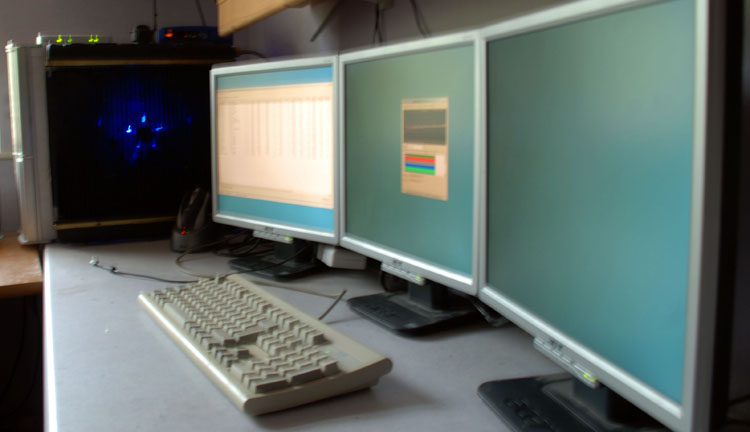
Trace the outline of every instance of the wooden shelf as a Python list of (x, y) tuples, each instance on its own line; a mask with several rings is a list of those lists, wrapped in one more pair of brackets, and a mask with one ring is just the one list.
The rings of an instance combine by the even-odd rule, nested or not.
[(42, 293), (43, 279), (37, 248), (31, 245), (21, 245), (18, 241), (18, 233), (6, 233), (0, 241), (0, 298), (14, 297)]
[(220, 35), (225, 36), (276, 13), (281, 11), (289, 7), (298, 7), (309, 3), (309, 0), (216, 0), (218, 11), (218, 31)]

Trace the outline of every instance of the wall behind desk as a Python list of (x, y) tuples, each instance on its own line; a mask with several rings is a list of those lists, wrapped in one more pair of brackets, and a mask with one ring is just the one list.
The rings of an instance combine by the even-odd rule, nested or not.
[[(115, 43), (130, 43), (130, 33), (133, 27), (140, 24), (153, 25), (153, 2), (149, 0), (136, 0), (132, 1), (106, 0), (94, 2), (83, 0), (72, 0), (64, 2), (49, 0), (33, 0), (20, 2), (11, 0), (0, 0), (0, 43), (2, 50), (0, 64), (0, 152), (11, 152), (11, 138), (7, 82), (7, 64), (4, 49), (6, 42), (10, 40), (22, 45), (34, 45), (37, 32), (48, 33), (97, 34), (111, 36)], [(19, 228), (18, 208), (12, 161), (0, 160), (0, 228), (3, 232), (14, 231)], [(200, 25), (201, 19), (195, 3), (182, 0), (158, 0), (157, 5), (157, 26)], [(210, 0), (199, 0), (208, 25), (216, 25), (216, 12), (215, 3)]]
[[(242, 49), (256, 51), (271, 57), (335, 52), (371, 46), (374, 26), (374, 3), (363, 0), (345, 0), (315, 42), (310, 42), (311, 37), (338, 0), (316, 0), (306, 7), (288, 9), (253, 25), (234, 34), (235, 45)], [(0, 44), (4, 47), (8, 39), (20, 44), (33, 45), (37, 32), (49, 33), (98, 34), (111, 36), (116, 43), (130, 43), (130, 31), (138, 24), (153, 25), (153, 2), (149, 0), (105, 0), (94, 2), (86, 0), (71, 0), (64, 2), (53, 0), (32, 0), (26, 1), (0, 0)], [(429, 30), (434, 34), (477, 28), (507, 18), (564, 3), (570, 0), (467, 0), (459, 2), (452, 0), (416, 0)], [(420, 34), (414, 20), (414, 14), (409, 0), (394, 0), (393, 7), (384, 12), (384, 35), (387, 42), (418, 38)], [(19, 226), (17, 200), (11, 162), (0, 159), (0, 229), (6, 232), (17, 230)], [(194, 2), (182, 0), (158, 0), (157, 5), (157, 27), (189, 25), (201, 25), (201, 19)], [(11, 141), (7, 85), (7, 67), (3, 48), (0, 64), (0, 153), (11, 151)], [(199, 0), (207, 25), (215, 26), (217, 21), (215, 2), (211, 0)], [(246, 55), (241, 59), (253, 59), (254, 55)]]
[[(375, 23), (375, 8), (373, 0), (343, 0), (340, 6), (315, 41), (309, 41), (338, 0), (313, 0), (309, 6), (298, 8), (290, 8), (256, 23), (235, 35), (235, 41), (258, 50), (271, 57), (317, 53), (333, 53), (372, 46)], [(479, 28), (508, 18), (567, 3), (572, 0), (463, 0), (416, 0), (428, 30), (434, 35)], [(392, 6), (383, 12), (383, 34), (386, 43), (421, 38), (410, 0), (392, 0)]]

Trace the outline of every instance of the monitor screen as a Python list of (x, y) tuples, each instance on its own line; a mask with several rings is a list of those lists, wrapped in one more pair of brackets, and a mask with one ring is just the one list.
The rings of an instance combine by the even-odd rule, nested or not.
[(213, 158), (214, 220), (230, 225), (251, 228), (256, 232), (286, 238), (296, 238), (331, 244), (337, 243), (335, 188), (335, 132), (334, 127), (335, 105), (335, 58), (326, 57), (218, 67), (211, 72), (213, 125)]
[(342, 245), (378, 260), (397, 270), (475, 294), (474, 248), (476, 128), (475, 124), (476, 92), (475, 35), (461, 34), (342, 55), (343, 92), (344, 186), (344, 225), (342, 229)]
[(695, 314), (699, 290), (711, 290), (711, 286), (699, 287), (705, 256), (715, 255), (717, 244), (710, 242), (710, 206), (704, 206), (704, 194), (716, 189), (706, 174), (708, 145), (701, 130), (706, 114), (703, 86), (706, 61), (700, 48), (705, 39), (705, 21), (699, 1), (683, 0), (653, 3), (631, 2), (636, 7), (605, 10), (608, 6), (571, 6), (525, 20), (526, 30), (507, 23), (487, 32), (487, 158), (485, 258), (482, 265), (483, 280), (480, 297), (536, 336), (538, 344), (582, 371), (582, 378), (606, 384), (670, 427), (682, 428), (692, 420), (691, 404), (695, 401)]

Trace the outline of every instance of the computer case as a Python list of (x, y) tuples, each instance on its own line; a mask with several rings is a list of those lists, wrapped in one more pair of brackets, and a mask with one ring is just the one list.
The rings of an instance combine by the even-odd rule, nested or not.
[(15, 175), (19, 201), (20, 223), (19, 241), (23, 243), (39, 243), (48, 242), (56, 238), (53, 223), (51, 181), (47, 127), (45, 72), (46, 53), (43, 47), (21, 47), (10, 41), (6, 47), (8, 71), (9, 102)]
[(57, 45), (26, 47), (11, 43), (7, 45), (12, 133), (17, 185), (20, 203), (21, 241), (25, 243), (42, 243), (54, 240), (84, 242), (169, 235), (182, 197), (187, 190), (210, 184), (210, 134), (209, 73), (212, 63), (232, 61), (236, 52), (230, 47), (207, 47), (144, 45)]

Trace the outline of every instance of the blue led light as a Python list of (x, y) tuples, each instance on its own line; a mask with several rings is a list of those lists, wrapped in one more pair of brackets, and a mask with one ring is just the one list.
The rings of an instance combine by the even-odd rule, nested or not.
[(141, 117), (141, 123), (145, 123), (147, 119), (146, 115), (144, 112), (143, 115)]
[(133, 132), (132, 126), (130, 125), (129, 124), (125, 132), (129, 134)]

